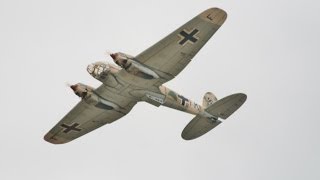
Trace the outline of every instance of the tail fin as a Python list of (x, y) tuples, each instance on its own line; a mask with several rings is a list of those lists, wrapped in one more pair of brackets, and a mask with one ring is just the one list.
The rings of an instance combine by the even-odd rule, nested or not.
[(204, 96), (203, 99), (202, 106), (205, 108), (209, 107), (211, 105), (217, 101), (217, 97), (211, 92), (207, 92)]

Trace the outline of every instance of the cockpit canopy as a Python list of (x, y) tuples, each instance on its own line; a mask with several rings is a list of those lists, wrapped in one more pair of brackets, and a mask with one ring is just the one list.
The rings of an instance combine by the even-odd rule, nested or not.
[(89, 74), (98, 80), (102, 82), (105, 82), (109, 73), (113, 74), (117, 73), (122, 69), (119, 67), (108, 63), (102, 62), (96, 62), (91, 64), (90, 63), (87, 67), (87, 70)]
[(105, 79), (110, 71), (110, 69), (111, 69), (109, 64), (102, 62), (97, 62), (95, 63), (89, 64), (87, 67), (87, 69), (88, 73), (94, 77), (95, 78), (99, 80), (101, 80)]

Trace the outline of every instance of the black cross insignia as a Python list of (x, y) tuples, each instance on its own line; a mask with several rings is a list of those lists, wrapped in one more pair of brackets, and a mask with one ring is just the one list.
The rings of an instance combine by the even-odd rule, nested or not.
[(185, 106), (186, 102), (190, 101), (189, 100), (183, 96), (179, 95), (178, 96), (181, 100), (181, 105)]
[(187, 32), (184, 30), (179, 33), (179, 35), (183, 37), (182, 41), (181, 39), (179, 43), (181, 45), (183, 45), (188, 42), (194, 43), (199, 39), (194, 36), (195, 35), (200, 31), (197, 29), (195, 29), (191, 32)]
[(73, 130), (74, 131), (79, 131), (77, 132), (81, 131), (81, 129), (76, 127), (80, 125), (81, 124), (75, 123), (74, 123), (71, 125), (62, 124), (61, 127), (66, 128), (62, 131), (65, 133), (68, 133)]

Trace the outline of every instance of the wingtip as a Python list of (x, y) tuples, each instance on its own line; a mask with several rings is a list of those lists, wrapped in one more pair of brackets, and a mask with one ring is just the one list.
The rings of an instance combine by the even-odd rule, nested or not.
[(199, 15), (200, 18), (206, 21), (220, 26), (224, 23), (227, 18), (227, 12), (222, 9), (215, 7), (214, 7), (206, 10)]
[(55, 137), (53, 134), (49, 133), (47, 133), (43, 138), (44, 140), (52, 144), (64, 144), (68, 142), (70, 142), (65, 140), (65, 139)]
[(189, 141), (195, 139), (195, 137), (189, 136), (185, 135), (187, 134), (182, 133), (181, 135), (182, 139), (185, 139), (183, 140)]
[(242, 96), (242, 100), (244, 103), (247, 99), (247, 95), (244, 93), (239, 93), (240, 96)]

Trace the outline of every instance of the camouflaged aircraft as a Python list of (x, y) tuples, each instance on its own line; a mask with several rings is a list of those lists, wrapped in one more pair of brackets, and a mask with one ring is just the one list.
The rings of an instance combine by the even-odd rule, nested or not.
[(219, 119), (226, 119), (242, 105), (246, 100), (246, 95), (241, 93), (233, 94), (218, 101), (214, 94), (210, 92), (206, 93), (203, 98), (202, 106), (166, 87), (162, 85), (172, 79), (182, 71), (196, 54), (222, 25), (228, 16), (225, 11), (218, 8), (211, 8), (201, 13), (157, 43), (135, 57), (121, 52), (110, 54), (114, 61), (118, 66), (103, 62), (97, 62), (87, 66), (88, 73), (96, 79), (104, 83), (96, 89), (80, 83), (70, 86), (74, 93), (81, 98), (80, 102), (55, 126), (45, 135), (44, 139), (49, 142), (55, 144), (61, 144), (69, 142), (104, 125), (113, 122), (126, 115), (133, 107), (137, 102), (144, 101), (158, 107), (161, 105), (196, 115), (184, 129), (181, 135), (183, 139), (188, 140), (194, 139), (203, 135), (221, 123)]

